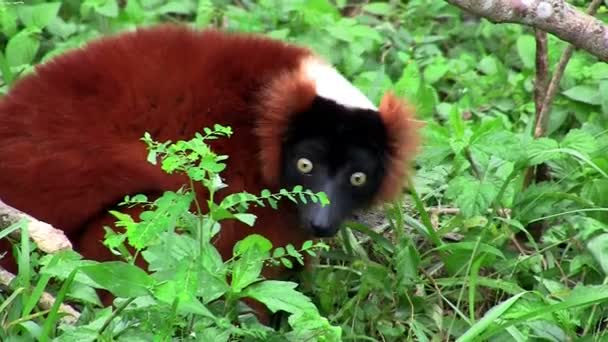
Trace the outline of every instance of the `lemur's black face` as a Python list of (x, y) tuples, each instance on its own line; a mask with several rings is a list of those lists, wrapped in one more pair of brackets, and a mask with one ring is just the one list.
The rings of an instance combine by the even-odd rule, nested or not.
[(296, 116), (289, 126), (283, 145), (281, 184), (288, 188), (299, 185), (316, 192), (323, 191), (328, 197), (331, 203), (324, 207), (317, 203), (299, 204), (298, 209), (301, 226), (318, 237), (327, 237), (335, 235), (342, 221), (355, 210), (369, 204), (378, 190), (385, 173), (384, 167), (387, 139), (384, 126), (378, 114), (372, 110), (352, 109), (341, 106), (332, 101), (317, 97), (309, 110)]

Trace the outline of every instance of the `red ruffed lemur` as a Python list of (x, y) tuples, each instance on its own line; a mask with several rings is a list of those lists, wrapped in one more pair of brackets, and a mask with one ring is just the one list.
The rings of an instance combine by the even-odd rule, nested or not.
[[(392, 199), (402, 191), (403, 177), (417, 145), (416, 125), (408, 104), (389, 93), (384, 96), (378, 108), (331, 66), (308, 49), (259, 36), (210, 30), (200, 31), (177, 25), (160, 25), (102, 38), (37, 66), (34, 72), (21, 78), (0, 101), (0, 200), (64, 231), (80, 254), (89, 259), (108, 260), (115, 257), (102, 244), (105, 225), (111, 226), (115, 220), (107, 211), (115, 209), (124, 196), (143, 193), (152, 198), (168, 190), (176, 190), (189, 182), (184, 175), (166, 173), (148, 162), (146, 145), (140, 140), (146, 130), (158, 141), (189, 139), (197, 132), (216, 123), (232, 127), (234, 133), (231, 138), (214, 141), (210, 144), (217, 153), (230, 155), (223, 176), (228, 187), (219, 198), (232, 192), (247, 191), (254, 193), (297, 185), (327, 194), (332, 204), (324, 207), (313, 203), (296, 205), (284, 200), (278, 210), (259, 207), (250, 210), (259, 217), (254, 230), (235, 221), (225, 221), (215, 244), (225, 259), (230, 256), (235, 242), (252, 233), (263, 234), (279, 247), (291, 243), (297, 246), (310, 238), (334, 236), (341, 222), (355, 209)], [(1, 260), (4, 266), (14, 271), (10, 256)], [(277, 278), (279, 271), (266, 270), (266, 276)], [(203, 203), (208, 194), (198, 191)]]

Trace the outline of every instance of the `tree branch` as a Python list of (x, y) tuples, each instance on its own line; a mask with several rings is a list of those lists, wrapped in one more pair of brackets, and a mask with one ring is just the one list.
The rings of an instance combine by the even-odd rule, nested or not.
[[(39, 249), (47, 253), (52, 253), (66, 249), (71, 249), (72, 246), (69, 240), (62, 231), (53, 227), (47, 223), (38, 220), (16, 209), (9, 206), (0, 200), (0, 230), (4, 229), (19, 221), (24, 218), (28, 221), (28, 230), (30, 239), (34, 241)], [(20, 232), (16, 231), (11, 235), (17, 238), (20, 236)]]
[(485, 18), (495, 23), (517, 23), (541, 29), (553, 34), (559, 38), (570, 43), (576, 47), (584, 50), (604, 61), (608, 61), (608, 26), (600, 20), (579, 10), (564, 0), (445, 0), (449, 3), (467, 11)]
[[(47, 253), (53, 253), (61, 250), (73, 248), (71, 243), (62, 231), (53, 227), (49, 224), (38, 220), (6, 204), (0, 200), (0, 231), (25, 218), (27, 221), (27, 225), (30, 239), (34, 241), (39, 249)], [(70, 306), (65, 304), (61, 304), (58, 311), (67, 315), (62, 318), (65, 323), (73, 324), (79, 319), (80, 313)], [(46, 310), (51, 309), (56, 299), (48, 293), (43, 292), (39, 300), (39, 306)], [(16, 276), (1, 267), (0, 268), (0, 284), (9, 287)], [(20, 231), (16, 231), (10, 234), (18, 239), (20, 236)]]

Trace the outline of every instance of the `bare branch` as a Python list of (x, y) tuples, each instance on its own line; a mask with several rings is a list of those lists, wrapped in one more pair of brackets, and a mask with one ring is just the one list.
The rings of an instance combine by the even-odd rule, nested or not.
[(570, 43), (576, 47), (584, 50), (604, 61), (608, 61), (608, 26), (600, 20), (579, 10), (564, 0), (445, 0), (449, 3), (496, 23), (517, 23), (541, 29), (554, 35), (561, 39)]
[[(538, 124), (535, 129), (534, 136), (537, 138), (543, 136), (546, 129), (548, 118), (548, 114), (550, 110), (553, 99), (559, 87), (560, 82), (566, 67), (573, 53), (573, 48), (571, 44), (565, 50), (561, 56), (555, 71), (546, 91), (543, 101), (540, 107), (540, 112), (538, 113), (537, 120)], [(594, 15), (601, 4), (603, 0), (593, 0), (587, 10), (587, 15)]]
[[(38, 248), (46, 253), (52, 253), (66, 249), (71, 249), (72, 246), (69, 240), (61, 230), (55, 228), (47, 223), (38, 220), (6, 204), (0, 200), (0, 230), (4, 229), (19, 221), (24, 218), (28, 220), (28, 231), (31, 239), (37, 244)], [(18, 237), (20, 232), (16, 232), (12, 235)]]

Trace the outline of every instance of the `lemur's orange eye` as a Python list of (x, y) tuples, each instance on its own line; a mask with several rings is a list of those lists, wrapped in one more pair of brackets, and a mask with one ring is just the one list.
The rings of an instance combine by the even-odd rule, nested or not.
[(304, 174), (307, 174), (311, 172), (313, 168), (313, 164), (309, 159), (305, 158), (299, 158), (297, 162), (297, 167), (300, 172)]
[(356, 172), (351, 175), (350, 180), (351, 184), (358, 187), (364, 185), (366, 181), (366, 174), (362, 172)]

